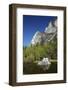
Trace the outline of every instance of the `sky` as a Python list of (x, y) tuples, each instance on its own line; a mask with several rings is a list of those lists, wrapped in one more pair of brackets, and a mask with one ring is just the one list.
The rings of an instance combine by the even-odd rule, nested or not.
[(44, 32), (45, 29), (48, 25), (50, 21), (52, 21), (58, 17), (54, 16), (41, 16), (27, 15), (23, 15), (23, 45), (27, 47), (29, 46), (34, 35), (37, 31)]

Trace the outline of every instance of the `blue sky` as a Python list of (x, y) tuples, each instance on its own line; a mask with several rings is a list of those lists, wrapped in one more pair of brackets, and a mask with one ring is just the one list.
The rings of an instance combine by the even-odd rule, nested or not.
[(23, 44), (24, 46), (28, 46), (30, 43), (34, 34), (36, 33), (36, 31), (44, 32), (45, 28), (47, 27), (49, 22), (57, 18), (56, 16), (39, 16), (27, 15), (23, 15)]

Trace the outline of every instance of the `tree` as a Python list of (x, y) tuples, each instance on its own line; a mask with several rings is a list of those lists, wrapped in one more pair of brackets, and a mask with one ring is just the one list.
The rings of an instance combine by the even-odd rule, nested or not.
[(47, 57), (53, 59), (57, 59), (57, 38), (55, 37), (54, 39), (46, 44), (42, 45), (40, 44), (34, 45), (36, 46), (31, 46), (24, 48), (23, 47), (24, 54), (23, 52), (24, 56), (23, 54), (24, 58), (24, 61), (28, 62), (33, 61), (33, 62), (36, 61), (43, 59), (43, 57)]

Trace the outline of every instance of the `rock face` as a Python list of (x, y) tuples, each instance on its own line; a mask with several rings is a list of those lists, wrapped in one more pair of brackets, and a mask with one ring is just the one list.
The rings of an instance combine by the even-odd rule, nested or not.
[(31, 44), (34, 45), (38, 43), (40, 44), (41, 42), (41, 32), (37, 31), (34, 35), (32, 39)]
[(44, 44), (50, 41), (56, 36), (57, 32), (57, 20), (53, 21), (54, 22), (51, 21), (48, 26), (48, 27), (45, 28), (44, 32), (41, 32), (37, 31), (34, 35), (31, 41), (31, 45), (42, 44)]

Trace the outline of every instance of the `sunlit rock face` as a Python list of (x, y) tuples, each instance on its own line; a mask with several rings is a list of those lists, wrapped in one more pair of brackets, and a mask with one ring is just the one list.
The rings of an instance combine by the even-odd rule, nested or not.
[(31, 42), (32, 45), (36, 45), (38, 42), (40, 45), (41, 41), (41, 32), (37, 31), (34, 35)]
[(51, 63), (48, 58), (43, 58), (42, 60), (38, 62), (38, 65), (44, 69), (42, 70), (48, 70), (50, 66)]
[(47, 25), (49, 26), (45, 28), (44, 32), (47, 33), (55, 33), (57, 30), (57, 20), (51, 22)]
[(50, 41), (56, 36), (57, 32), (57, 20), (54, 21), (49, 23), (47, 27), (45, 28), (44, 32), (41, 32), (37, 31), (34, 35), (31, 41), (31, 45), (42, 44), (44, 44)]

